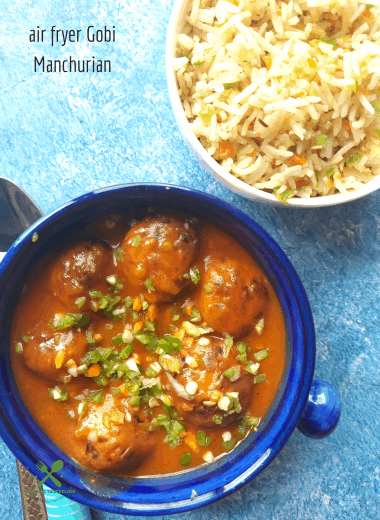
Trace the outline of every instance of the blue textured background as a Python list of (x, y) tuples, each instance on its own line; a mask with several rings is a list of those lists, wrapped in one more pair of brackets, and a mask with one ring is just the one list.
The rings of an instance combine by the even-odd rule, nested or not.
[[(46, 0), (20, 1), (0, 0), (0, 174), (14, 180), (27, 190), (46, 213), (66, 201), (87, 191), (113, 183), (147, 181), (169, 182), (200, 189), (225, 199), (251, 215), (275, 238), (291, 259), (305, 286), (314, 314), (317, 338), (317, 360), (315, 376), (331, 382), (338, 388), (343, 402), (343, 411), (339, 426), (331, 436), (321, 441), (309, 440), (296, 431), (275, 461), (254, 481), (238, 492), (215, 504), (177, 518), (233, 520), (255, 519), (266, 520), (367, 520), (380, 518), (380, 478), (379, 399), (380, 377), (379, 315), (380, 271), (379, 210), (380, 192), (364, 199), (335, 208), (304, 210), (268, 207), (242, 199), (215, 182), (191, 156), (177, 129), (168, 98), (164, 68), (165, 35), (173, 0), (138, 0), (126, 2), (107, 0)], [(116, 43), (90, 45), (84, 41), (52, 49), (49, 43), (29, 44), (29, 31), (38, 25), (42, 28), (86, 29), (88, 25), (117, 27)], [(95, 57), (112, 60), (112, 72), (108, 74), (45, 74), (33, 72), (33, 55), (51, 57)], [(0, 440), (0, 517), (5, 520), (23, 518), (15, 459)], [(93, 520), (116, 520), (117, 516), (92, 510)]]

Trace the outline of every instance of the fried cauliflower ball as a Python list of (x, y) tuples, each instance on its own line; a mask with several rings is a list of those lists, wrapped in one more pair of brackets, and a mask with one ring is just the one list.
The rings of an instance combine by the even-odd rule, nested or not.
[(87, 240), (78, 242), (66, 249), (56, 257), (50, 269), (49, 278), (53, 293), (62, 304), (72, 303), (77, 298), (87, 294), (87, 291), (100, 280), (108, 265), (112, 260), (112, 250), (105, 243), (95, 240)]
[(76, 432), (77, 438), (84, 438), (84, 447), (79, 456), (79, 462), (84, 466), (98, 471), (107, 472), (119, 469), (131, 468), (139, 465), (144, 458), (152, 451), (155, 441), (155, 433), (147, 431), (143, 426), (139, 426), (139, 422), (133, 414), (132, 409), (128, 407), (124, 399), (120, 400), (107, 393), (102, 403), (89, 403), (83, 414), (78, 421)]
[(206, 269), (202, 281), (199, 297), (198, 309), (207, 325), (217, 331), (227, 333), (234, 337), (240, 336), (254, 326), (254, 321), (263, 311), (268, 301), (268, 292), (262, 280), (263, 276), (255, 266), (240, 262), (238, 258), (214, 258), (210, 257), (205, 260)]
[(123, 242), (123, 254), (122, 267), (130, 285), (137, 286), (150, 302), (169, 301), (175, 297), (188, 282), (183, 276), (188, 272), (197, 250), (198, 242), (194, 226), (185, 220), (170, 216), (162, 217), (147, 217), (137, 224), (131, 227)]
[[(231, 351), (227, 349), (223, 338), (207, 335), (200, 338), (194, 342), (194, 346), (182, 355), (182, 370), (178, 373), (166, 375), (168, 379), (167, 387), (175, 407), (186, 419), (189, 423), (197, 427), (216, 428), (236, 422), (239, 416), (247, 410), (251, 401), (254, 383), (254, 376), (244, 371), (244, 367), (237, 362), (236, 358), (238, 354), (235, 346)], [(224, 375), (230, 368), (237, 373), (235, 377), (229, 378)], [(213, 418), (216, 414), (222, 417), (221, 423), (216, 423)]]
[[(84, 331), (80, 332), (74, 328), (55, 331), (44, 322), (43, 325), (36, 328), (36, 334), (32, 330), (28, 337), (29, 341), (24, 346), (23, 356), (26, 366), (32, 371), (46, 379), (60, 381), (63, 376), (67, 376), (68, 372), (66, 364), (69, 360), (73, 360), (79, 366), (81, 358), (85, 355), (88, 345)], [(55, 322), (60, 318), (57, 314)]]

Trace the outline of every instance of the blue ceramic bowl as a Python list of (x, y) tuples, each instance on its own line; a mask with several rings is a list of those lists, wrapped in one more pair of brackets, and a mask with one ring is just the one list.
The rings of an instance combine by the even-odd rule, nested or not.
[[(238, 489), (264, 469), (280, 451), (297, 425), (308, 436), (323, 437), (332, 431), (338, 422), (340, 406), (337, 394), (328, 384), (313, 381), (315, 354), (315, 339), (312, 315), (304, 289), (291, 263), (280, 248), (260, 226), (243, 212), (212, 196), (193, 190), (171, 186), (150, 184), (113, 186), (81, 196), (36, 222), (12, 245), (0, 266), (0, 434), (10, 449), (29, 471), (40, 479), (44, 476), (35, 465), (40, 459), (49, 469), (58, 458), (64, 461), (60, 479), (62, 483), (61, 491), (74, 490), (69, 497), (89, 506), (120, 514), (159, 515), (190, 510), (214, 501)], [(231, 452), (210, 464), (171, 475), (139, 478), (120, 478), (96, 474), (82, 469), (53, 444), (32, 418), (19, 395), (11, 370), (9, 340), (12, 315), (30, 266), (54, 245), (82, 226), (111, 214), (127, 211), (139, 215), (150, 206), (187, 212), (206, 219), (220, 226), (235, 237), (258, 262), (275, 289), (281, 304), (287, 331), (287, 365), (280, 389), (270, 411), (260, 425), (258, 432), (249, 436)], [(32, 236), (36, 231), (40, 239), (33, 243)], [(59, 489), (50, 482), (53, 489)]]

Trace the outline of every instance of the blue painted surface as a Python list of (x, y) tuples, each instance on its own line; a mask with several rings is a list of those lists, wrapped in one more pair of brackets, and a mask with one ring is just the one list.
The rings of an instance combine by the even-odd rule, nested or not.
[[(306, 289), (314, 315), (317, 339), (317, 360), (315, 376), (332, 383), (338, 388), (342, 402), (342, 415), (338, 427), (330, 437), (320, 441), (309, 440), (296, 431), (275, 461), (252, 483), (218, 503), (177, 517), (197, 520), (218, 519), (302, 520), (378, 519), (380, 510), (380, 447), (379, 428), (380, 348), (379, 343), (380, 243), (379, 238), (380, 192), (337, 208), (291, 211), (287, 208), (271, 208), (242, 199), (218, 184), (200, 168), (184, 144), (175, 125), (166, 89), (164, 62), (165, 33), (173, 0), (138, 0), (134, 2), (76, 0), (17, 2), (2, 0), (0, 4), (0, 173), (17, 182), (31, 194), (45, 213), (89, 190), (120, 182), (170, 182), (203, 190), (223, 198), (244, 210), (269, 232), (285, 251), (296, 268)], [(36, 26), (49, 29), (51, 25), (67, 29), (85, 28), (89, 25), (100, 27), (105, 25), (117, 28), (116, 43), (90, 45), (82, 43), (53, 48), (46, 44), (29, 44), (29, 31)], [(86, 52), (99, 58), (112, 60), (112, 74), (33, 74), (33, 55), (80, 57)], [(0, 518), (15, 520), (22, 518), (15, 459), (2, 443), (0, 449)], [(120, 517), (100, 512), (92, 512), (93, 520), (115, 520)]]

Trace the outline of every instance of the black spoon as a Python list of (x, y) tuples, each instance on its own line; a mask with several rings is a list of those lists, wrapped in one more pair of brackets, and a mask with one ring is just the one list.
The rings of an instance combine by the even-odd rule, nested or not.
[(0, 258), (1, 260), (5, 253), (17, 238), (29, 227), (43, 215), (40, 209), (25, 191), (8, 179), (0, 178)]
[[(41, 210), (27, 194), (19, 187), (11, 181), (4, 178), (0, 178), (0, 262), (6, 252), (16, 239), (29, 227), (42, 216)], [(43, 494), (37, 492), (37, 479), (16, 459), (19, 478), (24, 515), (24, 520), (30, 520), (34, 519), (43, 520), (47, 520), (48, 518)], [(35, 490), (35, 493), (25, 493), (24, 489)]]

